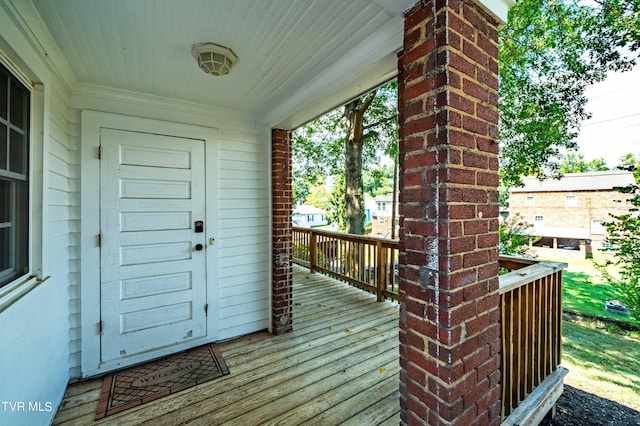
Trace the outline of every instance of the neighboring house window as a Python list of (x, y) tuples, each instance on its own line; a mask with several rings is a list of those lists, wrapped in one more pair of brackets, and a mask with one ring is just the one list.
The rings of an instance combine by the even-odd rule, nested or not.
[(312, 222), (314, 221), (313, 218), (315, 216), (311, 215), (307, 215), (307, 220), (308, 222)]
[(577, 197), (574, 195), (566, 195), (565, 198), (565, 206), (568, 207), (576, 207), (577, 205)]
[(614, 248), (614, 245), (608, 242), (602, 242), (602, 246), (601, 244), (602, 249), (610, 249)]
[(606, 232), (604, 225), (603, 226), (604, 221), (601, 219), (593, 219), (592, 222), (591, 233), (594, 234), (605, 234)]
[(323, 215), (321, 215), (321, 221), (325, 221), (325, 216)]
[(385, 219), (382, 217), (381, 216), (378, 220), (379, 225), (380, 224), (384, 224), (385, 223)]
[(534, 218), (534, 222), (541, 224), (543, 221), (544, 223), (544, 216), (540, 215), (536, 215)]
[(384, 202), (378, 202), (377, 205), (379, 211), (385, 211), (386, 209), (386, 203)]
[(29, 272), (29, 163), (29, 127), (30, 91), (8, 71), (4, 66), (0, 64), (0, 287)]
[(536, 203), (535, 202), (534, 196), (527, 196), (526, 199), (526, 205), (532, 206)]

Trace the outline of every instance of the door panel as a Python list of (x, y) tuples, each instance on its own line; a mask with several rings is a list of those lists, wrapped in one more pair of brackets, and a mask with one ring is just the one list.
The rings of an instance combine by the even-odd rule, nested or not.
[(101, 362), (107, 363), (143, 354), (153, 357), (154, 352), (206, 336), (206, 250), (195, 250), (197, 243), (205, 247), (205, 233), (194, 233), (194, 222), (205, 219), (204, 141), (199, 140), (110, 129), (101, 129), (100, 205), (101, 247)]

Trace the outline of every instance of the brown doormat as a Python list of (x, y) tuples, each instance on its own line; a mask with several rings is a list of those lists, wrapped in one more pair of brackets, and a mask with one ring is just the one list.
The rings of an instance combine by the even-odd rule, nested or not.
[(103, 385), (96, 415), (96, 420), (183, 390), (196, 385), (229, 374), (229, 371), (217, 347), (212, 344), (208, 344), (150, 362), (113, 373), (104, 377)]

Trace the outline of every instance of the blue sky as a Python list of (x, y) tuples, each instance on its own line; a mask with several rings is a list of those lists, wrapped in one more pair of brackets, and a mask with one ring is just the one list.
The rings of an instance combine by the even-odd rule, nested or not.
[(640, 155), (640, 65), (637, 65), (632, 71), (624, 73), (611, 73), (606, 80), (588, 88), (587, 92), (589, 99), (587, 110), (593, 114), (591, 119), (583, 123), (578, 142), (580, 146), (580, 152), (589, 160), (599, 157), (604, 157), (609, 166), (617, 166), (619, 157), (629, 152)]

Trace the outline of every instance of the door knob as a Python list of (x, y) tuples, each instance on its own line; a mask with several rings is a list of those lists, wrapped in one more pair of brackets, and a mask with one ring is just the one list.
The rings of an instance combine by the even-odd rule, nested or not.
[(201, 244), (196, 244), (195, 249), (197, 251), (201, 251), (203, 249), (203, 245)]

